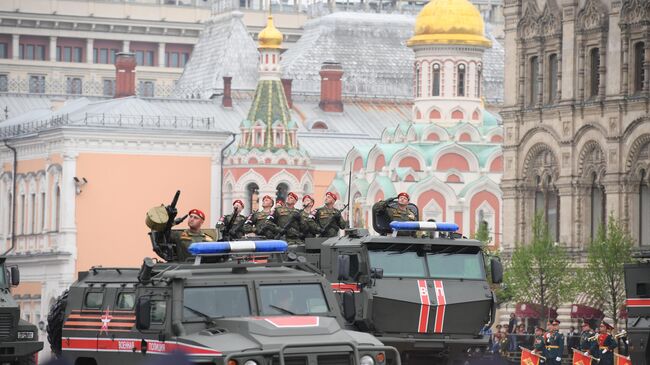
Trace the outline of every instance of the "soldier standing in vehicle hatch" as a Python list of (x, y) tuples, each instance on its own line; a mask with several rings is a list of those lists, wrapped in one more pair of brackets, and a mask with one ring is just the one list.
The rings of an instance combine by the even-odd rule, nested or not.
[(277, 238), (284, 237), (288, 244), (298, 244), (302, 243), (300, 228), (300, 213), (297, 209), (293, 208), (299, 197), (294, 192), (289, 192), (287, 195), (286, 204), (276, 207), (269, 219), (273, 221), (277, 226), (279, 230)]
[(241, 239), (245, 235), (244, 226), (247, 217), (241, 214), (244, 208), (244, 203), (240, 200), (235, 200), (233, 203), (233, 213), (221, 217), (216, 226), (217, 230), (221, 231), (223, 237), (227, 240)]
[(303, 208), (301, 211), (301, 219), (300, 224), (301, 228), (304, 238), (316, 237), (316, 235), (320, 233), (320, 228), (315, 220), (315, 216), (316, 212), (313, 208), (314, 202), (313, 198), (309, 195), (304, 195), (302, 199)]
[(170, 242), (175, 243), (177, 258), (181, 263), (191, 256), (188, 249), (191, 244), (195, 242), (199, 242), (214, 241), (214, 238), (207, 234), (201, 231), (201, 227), (205, 219), (205, 214), (201, 211), (197, 209), (191, 209), (188, 214), (188, 229), (181, 231), (172, 231)]
[[(408, 208), (408, 206), (410, 199), (409, 195), (405, 191), (398, 194), (397, 198), (392, 198), (387, 200), (383, 200), (377, 203), (377, 210), (381, 211), (385, 211), (389, 218), (394, 221), (415, 221), (416, 217), (414, 213)], [(390, 203), (396, 199), (398, 203), (396, 208), (389, 206)]]
[(254, 234), (258, 236), (265, 237), (270, 239), (274, 238), (277, 231), (277, 226), (269, 218), (273, 212), (274, 201), (272, 197), (266, 194), (262, 199), (262, 210), (254, 212), (244, 225), (244, 232), (248, 234)]
[(325, 205), (322, 207), (316, 210), (315, 218), (320, 230), (320, 237), (334, 237), (339, 235), (339, 229), (343, 229), (347, 228), (347, 223), (343, 218), (340, 211), (334, 207), (337, 197), (335, 193), (327, 192), (325, 198)]

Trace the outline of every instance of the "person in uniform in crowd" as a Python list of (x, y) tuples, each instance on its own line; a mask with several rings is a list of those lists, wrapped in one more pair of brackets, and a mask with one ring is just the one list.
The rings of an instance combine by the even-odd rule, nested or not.
[(179, 262), (183, 262), (187, 259), (192, 256), (189, 252), (188, 249), (191, 244), (195, 242), (203, 242), (214, 241), (214, 237), (202, 232), (201, 227), (205, 220), (205, 215), (200, 209), (191, 209), (188, 214), (188, 228), (182, 231), (172, 231), (170, 241), (175, 244), (177, 259)]
[(303, 195), (302, 202), (303, 208), (301, 211), (301, 219), (300, 224), (302, 233), (304, 238), (308, 238), (315, 237), (320, 233), (320, 229), (318, 225), (315, 220), (315, 216), (316, 212), (313, 208), (314, 202), (313, 198), (309, 195)]
[(325, 196), (325, 203), (323, 207), (317, 209), (315, 215), (316, 223), (319, 225), (320, 237), (333, 237), (338, 236), (339, 230), (347, 228), (347, 223), (343, 218), (340, 211), (334, 207), (337, 197), (335, 193), (331, 192), (327, 192)]
[(274, 212), (267, 219), (272, 220), (279, 229), (278, 234), (287, 241), (287, 243), (295, 245), (303, 243), (302, 241), (300, 227), (300, 212), (293, 208), (298, 197), (294, 192), (288, 192), (286, 204), (279, 206), (276, 205)]
[(613, 327), (606, 322), (602, 321), (599, 326), (598, 343), (599, 356), (598, 356), (600, 360), (598, 364), (601, 365), (614, 365), (614, 359), (613, 350), (617, 348), (617, 344), (613, 337), (609, 332)]
[(534, 337), (532, 345), (532, 352), (537, 355), (547, 357), (546, 350), (544, 335), (544, 329), (539, 326), (535, 327)]
[(597, 341), (590, 340), (595, 334), (590, 325), (588, 321), (585, 319), (582, 324), (582, 333), (581, 331), (578, 347), (578, 349), (586, 355), (590, 355), (596, 357), (598, 354), (598, 350)]
[[(406, 192), (400, 192), (396, 198), (392, 198), (387, 200), (383, 200), (377, 203), (377, 209), (386, 213), (391, 220), (396, 221), (415, 221), (416, 217), (414, 213), (408, 208), (410, 197)], [(391, 201), (392, 203), (393, 201), (397, 200), (397, 207), (395, 208), (390, 206)]]
[(547, 364), (556, 365), (561, 365), (561, 358), (563, 354), (564, 350), (564, 337), (559, 331), (560, 320), (555, 319), (551, 321), (550, 334), (547, 338), (546, 343), (547, 355)]
[(274, 238), (277, 232), (277, 227), (272, 220), (268, 219), (273, 212), (273, 207), (275, 203), (272, 197), (266, 194), (262, 199), (262, 210), (254, 212), (250, 218), (244, 223), (244, 232), (248, 234), (253, 234), (270, 239)]
[(244, 208), (244, 203), (240, 200), (235, 200), (233, 203), (233, 213), (221, 217), (216, 225), (216, 229), (221, 232), (222, 236), (227, 240), (241, 239), (245, 234), (244, 226), (247, 219), (248, 218), (241, 214)]

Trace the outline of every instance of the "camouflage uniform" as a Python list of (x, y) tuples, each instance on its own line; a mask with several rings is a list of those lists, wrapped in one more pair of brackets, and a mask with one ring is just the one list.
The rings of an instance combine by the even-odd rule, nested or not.
[(285, 230), (284, 237), (289, 244), (297, 244), (302, 243), (302, 237), (300, 223), (300, 213), (297, 209), (284, 206), (280, 206), (275, 209), (271, 219), (276, 224), (279, 230), (278, 235), (283, 230)]
[(230, 240), (241, 239), (245, 235), (244, 226), (246, 219), (245, 215), (238, 214), (234, 219), (230, 228), (228, 232), (224, 231), (227, 225), (230, 224), (233, 214), (228, 214), (220, 219), (220, 220), (217, 224), (217, 229), (222, 232), (222, 236)]
[(324, 206), (316, 210), (316, 221), (320, 228), (321, 233), (320, 236), (323, 237), (333, 237), (338, 236), (339, 229), (343, 229), (347, 228), (347, 222), (343, 219), (339, 210), (334, 208), (329, 208)]
[(246, 221), (243, 227), (245, 233), (253, 233), (258, 236), (267, 238), (271, 239), (274, 238), (278, 230), (278, 229), (274, 222), (269, 219), (269, 217), (274, 211), (267, 212), (263, 211), (258, 211), (252, 214), (252, 217)]
[(172, 231), (170, 242), (175, 244), (176, 250), (177, 259), (180, 263), (192, 256), (189, 252), (188, 249), (191, 244), (195, 242), (199, 242), (214, 241), (214, 238), (209, 235), (202, 232), (194, 233), (189, 230), (190, 229), (186, 229), (182, 231)]
[(381, 211), (385, 211), (389, 218), (394, 221), (416, 221), (416, 216), (410, 209), (406, 208), (406, 209), (393, 208), (389, 206), (390, 200), (382, 200), (377, 203), (377, 210)]
[(315, 237), (320, 233), (320, 228), (316, 222), (315, 217), (312, 213), (308, 211), (302, 210), (301, 213), (301, 217), (300, 224), (301, 230), (304, 236), (304, 238), (308, 238)]

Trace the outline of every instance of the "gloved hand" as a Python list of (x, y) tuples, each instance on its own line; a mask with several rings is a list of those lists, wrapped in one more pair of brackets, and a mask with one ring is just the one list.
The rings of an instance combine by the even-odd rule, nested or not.
[(608, 349), (606, 348), (602, 350), (602, 354), (604, 354), (608, 352)]
[(590, 355), (589, 354), (588, 351), (585, 351), (583, 354), (586, 356)]
[(555, 360), (559, 362), (561, 361), (561, 357), (556, 357), (556, 359)]

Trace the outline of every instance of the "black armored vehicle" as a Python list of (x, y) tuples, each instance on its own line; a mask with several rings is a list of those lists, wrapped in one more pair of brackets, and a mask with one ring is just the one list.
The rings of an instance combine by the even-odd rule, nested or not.
[(346, 330), (337, 301), (326, 280), (306, 263), (297, 260), (290, 262), (281, 260), (277, 252), (286, 250), (287, 244), (282, 241), (238, 241), (234, 242), (201, 242), (190, 245), (190, 251), (196, 258), (194, 262), (158, 262), (146, 258), (141, 268), (110, 268), (94, 267), (80, 274), (78, 279), (53, 307), (48, 318), (48, 332), (53, 352), (77, 365), (140, 364), (147, 357), (155, 357), (177, 350), (185, 352), (194, 364), (251, 365), (382, 365), (393, 359), (392, 363), (400, 364), (396, 349), (385, 346), (370, 334)]
[(374, 227), (382, 236), (372, 236), (364, 229), (348, 229), (343, 237), (307, 239), (299, 253), (325, 273), (344, 310), (344, 316), (355, 329), (373, 334), (385, 344), (396, 347), (402, 356), (402, 360), (410, 365), (422, 363), (464, 363), (470, 355), (485, 352), (490, 338), (479, 333), (486, 324), (491, 326), (495, 318), (496, 297), (490, 285), (501, 283), (504, 270), (498, 258), (487, 259), (480, 241), (461, 238), (456, 232), (459, 227), (452, 223), (418, 222), (389, 222), (375, 216)]
[(627, 334), (629, 343), (628, 350), (633, 365), (650, 365), (650, 258), (650, 250), (635, 252), (633, 255), (640, 260), (640, 262), (624, 265), (625, 279), (625, 286), (627, 298), (626, 302), (627, 312)]
[(13, 298), (10, 289), (11, 286), (17, 286), (20, 280), (18, 267), (13, 266), (8, 269), (5, 264), (6, 258), (0, 256), (0, 364), (32, 365), (37, 363), (37, 354), (43, 347), (43, 342), (38, 341), (38, 330), (36, 326), (20, 318), (20, 308)]

